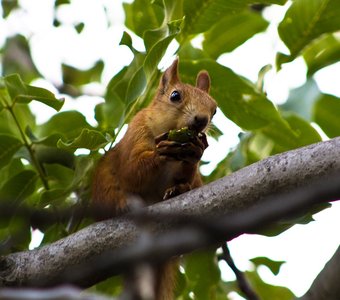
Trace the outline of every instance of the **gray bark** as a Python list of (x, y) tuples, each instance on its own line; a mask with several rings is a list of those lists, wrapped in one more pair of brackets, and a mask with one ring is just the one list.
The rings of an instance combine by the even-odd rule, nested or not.
[[(228, 176), (199, 188), (164, 202), (151, 206), (148, 210), (154, 213), (160, 212), (165, 213), (182, 213), (194, 216), (202, 216), (212, 218), (216, 218), (227, 213), (233, 213), (260, 203), (268, 196), (292, 190), (331, 173), (340, 171), (340, 138), (336, 138), (329, 141), (323, 142), (277, 155), (266, 159), (242, 169)], [(70, 267), (87, 262), (96, 255), (108, 251), (123, 249), (137, 242), (138, 233), (135, 223), (122, 217), (117, 219), (96, 223), (52, 244), (30, 251), (15, 253), (0, 258), (0, 286), (27, 286), (36, 285), (39, 281), (51, 283), (65, 270)], [(165, 227), (172, 227), (159, 221), (152, 230), (157, 233), (162, 234)], [(92, 284), (98, 279), (92, 278)]]

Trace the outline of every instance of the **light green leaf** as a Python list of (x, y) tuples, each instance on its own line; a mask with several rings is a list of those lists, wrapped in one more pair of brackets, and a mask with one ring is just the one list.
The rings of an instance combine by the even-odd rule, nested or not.
[(340, 136), (340, 123), (339, 119), (340, 113), (340, 98), (331, 95), (323, 94), (316, 102), (314, 108), (314, 112), (313, 119), (321, 128), (327, 135), (328, 137), (332, 138)]
[(103, 147), (109, 143), (110, 142), (101, 132), (93, 130), (85, 129), (83, 129), (80, 135), (73, 140), (66, 142), (65, 142), (61, 140), (58, 141), (57, 146), (62, 149), (73, 150), (80, 148), (83, 148), (88, 149), (92, 151), (95, 151)]
[(183, 9), (185, 17), (185, 27), (183, 28), (183, 32), (184, 36), (195, 34), (207, 31), (215, 24), (217, 20), (220, 20), (226, 16), (229, 15), (235, 14), (243, 10), (248, 9), (250, 4), (258, 3), (271, 4), (276, 4), (283, 5), (287, 0), (257, 0), (259, 1), (249, 0), (228, 1), (222, 0), (197, 0), (195, 1), (184, 1), (183, 5)]
[(338, 0), (294, 0), (292, 3), (278, 29), (281, 38), (289, 49), (290, 51), (290, 56), (285, 56), (281, 54), (277, 57), (277, 65), (280, 67), (282, 63), (291, 61), (297, 57), (305, 47), (315, 39), (321, 36), (322, 34), (334, 32), (340, 29), (340, 6)]
[(56, 111), (60, 110), (64, 103), (64, 99), (57, 99), (54, 94), (49, 91), (45, 89), (28, 85), (23, 82), (18, 74), (9, 75), (4, 77), (4, 81), (9, 94), (11, 98), (13, 103), (28, 103), (34, 100), (38, 101), (47, 105), (55, 109)]
[(284, 119), (288, 122), (290, 126), (297, 136), (297, 141), (299, 141), (299, 143), (298, 147), (300, 147), (319, 142), (322, 140), (321, 137), (314, 127), (310, 126), (312, 125), (297, 115), (293, 113), (285, 112), (287, 113), (283, 113), (283, 115)]
[(326, 34), (319, 39), (314, 42), (303, 52), (303, 56), (305, 60), (308, 67), (308, 76), (311, 76), (320, 69), (340, 61), (340, 39), (336, 35), (330, 34)]
[(183, 23), (183, 19), (179, 19), (181, 20), (175, 20), (168, 24), (168, 35), (164, 37), (164, 38), (160, 40), (152, 46), (145, 59), (144, 66), (145, 74), (147, 79), (150, 80), (157, 70), (157, 66), (160, 61), (164, 55), (166, 50), (168, 47), (171, 41), (180, 33), (182, 24)]
[(14, 154), (18, 151), (21, 146), (23, 146), (22, 142), (18, 139), (12, 136), (3, 134), (0, 134), (0, 168), (1, 168), (8, 164), (11, 160)]
[(53, 116), (45, 123), (41, 125), (37, 128), (36, 133), (38, 137), (42, 138), (50, 136), (54, 134), (59, 134), (63, 135), (66, 139), (70, 139), (74, 138), (79, 135), (82, 129), (85, 128), (91, 129), (92, 128), (87, 122), (85, 117), (80, 113), (76, 111), (64, 111), (66, 112), (61, 112)]
[(312, 111), (315, 101), (319, 98), (321, 93), (316, 83), (313, 78), (309, 78), (305, 84), (297, 88), (291, 90), (287, 101), (279, 107), (281, 110), (295, 112), (306, 120), (308, 121), (312, 121)]
[(243, 11), (237, 14), (228, 15), (223, 18), (212, 26), (211, 29), (204, 34), (203, 48), (211, 57), (215, 59), (223, 53), (232, 51), (257, 33), (266, 29), (268, 25), (267, 21), (263, 19), (261, 15), (250, 11)]
[(127, 89), (125, 103), (128, 105), (135, 101), (139, 95), (143, 94), (142, 93), (145, 89), (147, 80), (146, 79), (145, 73), (143, 67), (140, 67), (133, 76), (130, 81)]
[(97, 81), (98, 82), (100, 81), (102, 72), (104, 67), (104, 65), (103, 61), (99, 60), (94, 65), (94, 66), (86, 70), (80, 70), (74, 67), (64, 64), (62, 64), (62, 69), (63, 83), (78, 86)]
[(164, 18), (164, 8), (154, 3), (152, 4), (150, 0), (136, 0), (130, 4), (126, 3), (123, 4), (125, 12), (126, 17), (125, 21), (125, 25), (130, 29), (136, 34), (141, 37), (143, 37), (143, 35), (146, 30), (158, 28), (161, 25)]

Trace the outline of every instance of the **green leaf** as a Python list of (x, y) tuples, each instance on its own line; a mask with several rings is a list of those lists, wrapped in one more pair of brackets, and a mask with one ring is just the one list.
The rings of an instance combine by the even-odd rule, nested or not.
[(74, 166), (74, 154), (71, 152), (67, 150), (56, 148), (56, 144), (54, 147), (46, 146), (42, 144), (36, 144), (33, 148), (37, 159), (40, 164), (59, 164), (66, 167), (71, 168), (75, 167)]
[(276, 286), (271, 285), (264, 282), (260, 277), (257, 272), (245, 272), (246, 277), (250, 280), (251, 284), (255, 290), (260, 296), (261, 294), (261, 299), (268, 300), (290, 300), (295, 298), (294, 294), (287, 288), (286, 287)]
[(24, 167), (24, 166), (20, 158), (14, 158), (10, 160), (10, 162), (4, 167), (3, 165), (0, 169), (0, 189), (5, 183), (7, 179), (17, 174), (22, 171), (23, 171)]
[(35, 190), (35, 184), (38, 178), (37, 174), (31, 170), (25, 170), (10, 178), (3, 186), (0, 191), (0, 202), (8, 203), (16, 207), (18, 205), (26, 198), (32, 194)]
[(27, 40), (24, 36), (18, 34), (12, 37), (7, 38), (6, 42), (2, 49), (2, 74), (6, 76), (14, 73), (18, 73), (22, 78), (24, 82), (30, 82), (36, 78), (41, 76), (34, 63), (32, 59), (31, 53), (30, 46)]
[(125, 103), (128, 105), (135, 101), (142, 93), (145, 89), (147, 81), (143, 67), (140, 67), (133, 76), (130, 81), (127, 90), (126, 94)]
[(272, 260), (267, 257), (257, 257), (249, 260), (253, 263), (254, 263), (256, 267), (263, 265), (269, 268), (271, 272), (275, 275), (278, 275), (279, 272), (281, 267), (285, 262), (286, 261), (276, 261)]
[(126, 3), (123, 4), (125, 12), (126, 19), (125, 20), (125, 25), (136, 34), (141, 37), (143, 37), (143, 35), (146, 30), (158, 28), (161, 24), (164, 18), (164, 9), (157, 4), (153, 3), (149, 0), (136, 0), (130, 4)]
[[(189, 288), (192, 289), (196, 299), (211, 299), (211, 295), (215, 293), (218, 284), (220, 279), (220, 270), (217, 263), (216, 252), (215, 250), (209, 250), (204, 251), (197, 251), (187, 256), (185, 262), (185, 272), (187, 276), (189, 284), (190, 284)], [(206, 275), (209, 274), (209, 276)]]
[(216, 59), (223, 53), (232, 51), (257, 33), (265, 30), (269, 24), (260, 14), (249, 11), (243, 11), (237, 14), (228, 15), (223, 18), (212, 26), (204, 35), (203, 48), (212, 58)]
[(104, 68), (104, 63), (100, 60), (96, 62), (92, 68), (85, 70), (80, 70), (71, 66), (64, 64), (62, 64), (62, 70), (63, 82), (66, 84), (75, 85), (73, 86), (78, 86), (93, 82), (100, 81), (102, 72)]
[(57, 188), (48, 190), (42, 192), (39, 203), (41, 207), (45, 207), (48, 205), (52, 205), (60, 207), (65, 204), (65, 199), (68, 195), (69, 197), (70, 192), (68, 189), (62, 188)]
[(299, 143), (298, 147), (300, 147), (314, 143), (320, 142), (322, 140), (321, 137), (314, 127), (310, 126), (312, 125), (297, 115), (293, 113), (289, 113), (287, 112), (283, 114), (284, 118), (288, 123), (297, 136), (297, 139)]
[(145, 74), (147, 79), (150, 80), (153, 76), (157, 70), (157, 66), (160, 61), (164, 55), (166, 50), (173, 39), (180, 33), (182, 24), (184, 19), (179, 20), (174, 20), (168, 24), (168, 35), (163, 38), (153, 45), (149, 51), (145, 59), (144, 66)]
[(120, 42), (119, 45), (125, 45), (131, 49), (131, 50), (135, 50), (134, 49), (132, 45), (132, 39), (130, 35), (125, 31), (124, 31)]
[(22, 145), (23, 145), (21, 141), (14, 137), (9, 135), (1, 134), (0, 135), (0, 168), (1, 168), (8, 164), (11, 160), (13, 156), (19, 149)]
[(281, 110), (294, 112), (302, 117), (308, 121), (312, 121), (312, 110), (314, 106), (315, 101), (319, 98), (321, 93), (316, 83), (312, 77), (306, 81), (304, 85), (290, 91), (288, 99), (285, 103), (280, 106)]
[(82, 22), (79, 23), (74, 26), (74, 27), (78, 34), (80, 34), (83, 30), (85, 26), (86, 25)]
[(74, 175), (74, 170), (68, 167), (58, 164), (47, 164), (49, 165), (44, 165), (44, 168), (48, 177), (49, 183), (54, 187), (58, 187), (64, 189), (62, 190), (66, 190), (68, 186), (70, 186), (72, 182)]
[(18, 7), (18, 1), (16, 0), (2, 0), (1, 4), (2, 6), (3, 17), (5, 18), (10, 14), (12, 10)]
[(62, 149), (70, 150), (74, 150), (79, 148), (83, 148), (88, 149), (92, 151), (95, 151), (101, 148), (102, 148), (110, 142), (110, 140), (105, 137), (101, 132), (93, 130), (85, 129), (83, 129), (80, 135), (73, 140), (69, 141), (70, 142), (65, 142), (61, 140), (58, 141), (57, 146)]
[(308, 76), (312, 76), (316, 72), (322, 68), (323, 68), (339, 61), (340, 61), (340, 39), (336, 35), (330, 34), (326, 34), (319, 39), (314, 42), (303, 52), (303, 56), (305, 60), (308, 67)]
[(294, 59), (300, 54), (303, 49), (315, 39), (321, 36), (322, 34), (334, 32), (340, 30), (340, 6), (338, 0), (297, 0), (292, 2), (292, 4), (288, 10), (283, 20), (278, 27), (279, 34), (282, 40), (290, 50), (290, 57), (284, 57), (280, 54), (277, 58), (277, 65), (281, 67), (281, 64)]
[(18, 74), (12, 74), (14, 75), (9, 75), (4, 78), (4, 81), (9, 94), (13, 102), (22, 103), (26, 104), (34, 100), (38, 101), (47, 105), (53, 108), (58, 111), (60, 110), (64, 103), (64, 99), (59, 99), (55, 98), (54, 94), (49, 91), (45, 89), (28, 85), (23, 82)]
[(243, 10), (248, 9), (249, 5), (254, 3), (275, 4), (283, 5), (287, 0), (257, 0), (259, 1), (251, 0), (225, 1), (226, 0), (197, 0), (195, 1), (184, 1), (183, 5), (183, 9), (185, 17), (186, 22), (183, 31), (184, 36), (195, 34), (207, 31), (215, 24), (217, 20), (220, 20), (226, 16), (229, 15), (235, 14)]
[(45, 123), (39, 126), (36, 133), (40, 138), (48, 137), (54, 134), (61, 134), (64, 138), (68, 139), (72, 139), (78, 136), (83, 128), (93, 129), (87, 122), (85, 116), (80, 113), (76, 111), (64, 111), (66, 112), (61, 112), (53, 116)]
[(316, 102), (314, 108), (314, 112), (313, 119), (321, 128), (327, 135), (328, 137), (332, 138), (340, 136), (340, 124), (339, 120), (340, 104), (340, 98), (331, 95), (323, 94)]

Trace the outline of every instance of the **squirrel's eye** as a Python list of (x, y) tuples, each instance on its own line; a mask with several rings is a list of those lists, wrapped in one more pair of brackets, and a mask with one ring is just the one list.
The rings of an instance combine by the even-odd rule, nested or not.
[(177, 102), (181, 100), (181, 95), (179, 91), (176, 90), (172, 92), (170, 96), (170, 100), (173, 102)]

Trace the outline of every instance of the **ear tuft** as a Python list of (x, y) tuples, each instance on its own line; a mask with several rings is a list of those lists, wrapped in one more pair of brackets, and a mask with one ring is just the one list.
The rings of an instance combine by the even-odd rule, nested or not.
[(201, 70), (197, 76), (196, 83), (196, 87), (208, 93), (209, 93), (210, 87), (210, 77), (207, 71), (203, 70), (202, 72)]
[(164, 90), (169, 84), (173, 84), (179, 82), (178, 67), (178, 63), (179, 59), (177, 58), (176, 58), (169, 68), (163, 73), (160, 84), (163, 89)]

